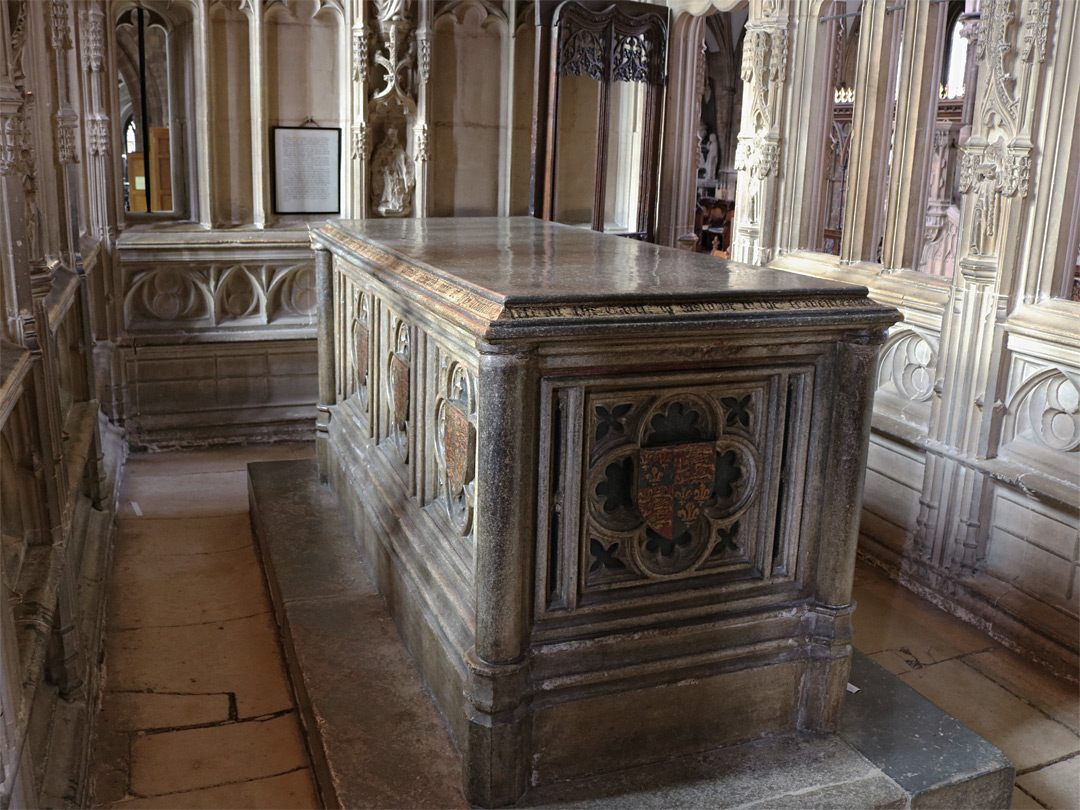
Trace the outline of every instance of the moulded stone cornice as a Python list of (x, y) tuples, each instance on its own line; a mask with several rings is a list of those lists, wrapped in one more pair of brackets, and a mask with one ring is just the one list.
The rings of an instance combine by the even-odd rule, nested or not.
[(694, 16), (700, 16), (712, 13), (713, 11), (730, 12), (743, 4), (743, 0), (662, 0), (661, 5), (665, 5), (671, 9), (674, 18), (685, 13)]
[(1030, 338), (1037, 344), (1045, 344), (1042, 350), (1033, 345), (1025, 349), (1026, 353), (1037, 354), (1042, 352), (1048, 360), (1067, 362), (1080, 369), (1080, 304), (1062, 299), (1050, 299), (1039, 303), (1019, 306), (1009, 316), (1006, 322), (1010, 346), (1017, 340)]

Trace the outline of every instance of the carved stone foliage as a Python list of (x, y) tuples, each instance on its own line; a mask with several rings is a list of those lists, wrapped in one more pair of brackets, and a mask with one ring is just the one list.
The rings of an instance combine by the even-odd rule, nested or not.
[(103, 43), (104, 39), (103, 26), (103, 13), (97, 9), (87, 9), (80, 12), (81, 26), (81, 40), (83, 63), (83, 69), (88, 72), (99, 72), (103, 70), (104, 64), (104, 58)]
[(50, 0), (51, 45), (54, 50), (59, 51), (70, 49), (72, 45), (70, 34), (69, 11), (69, 5), (68, 0)]
[(369, 55), (369, 34), (363, 26), (359, 26), (353, 29), (352, 47), (353, 77), (353, 82), (364, 82), (368, 81)]
[(87, 152), (92, 156), (105, 156), (109, 151), (109, 119), (104, 116), (96, 116), (87, 120)]
[(76, 133), (78, 122), (78, 117), (70, 107), (65, 105), (55, 114), (56, 136), (56, 152), (58, 163), (67, 164), (79, 162), (76, 143)]
[(889, 337), (882, 351), (877, 376), (878, 389), (894, 393), (906, 400), (917, 402), (928, 402), (933, 395), (937, 360), (937, 348), (934, 341), (914, 330), (899, 330)]
[(1032, 162), (1029, 128), (1030, 112), (1035, 101), (1032, 89), (1044, 59), (1051, 7), (1050, 0), (987, 0), (982, 4), (975, 54), (981, 65), (980, 84), (985, 88), (981, 108), (972, 137), (965, 147), (961, 165), (960, 191), (975, 195), (970, 228), (965, 240), (965, 247), (973, 257), (997, 255), (1003, 198), (1027, 196)]
[(755, 131), (765, 132), (774, 128), (775, 123), (774, 94), (775, 84), (783, 84), (786, 80), (788, 55), (788, 37), (785, 23), (758, 22), (752, 27), (748, 26), (744, 43), (741, 76), (746, 85), (751, 100), (752, 118)]
[(1033, 439), (1041, 445), (1053, 451), (1076, 453), (1080, 448), (1080, 380), (1074, 375), (1057, 368), (1050, 368), (1034, 374), (1016, 393), (1008, 407), (1003, 438), (1006, 444), (1017, 440)]
[(311, 325), (315, 316), (315, 294), (314, 271), (312, 264), (305, 262), (276, 265), (213, 264), (202, 267), (187, 265), (181, 268), (165, 266), (135, 270), (129, 274), (124, 302), (125, 327), (132, 330), (207, 329), (236, 326), (279, 325)]
[(440, 363), (440, 389), (435, 408), (435, 451), (438, 468), (439, 497), (444, 503), (447, 516), (453, 528), (463, 537), (472, 531), (475, 502), (476, 407), (476, 383), (474, 374), (458, 361), (444, 356)]
[(768, 407), (765, 387), (741, 386), (722, 389), (692, 389), (662, 397), (630, 392), (591, 397), (586, 408), (590, 463), (585, 480), (581, 575), (583, 590), (624, 586), (632, 583), (721, 571), (738, 571), (740, 576), (759, 576), (762, 430)]
[(391, 443), (397, 450), (402, 461), (409, 462), (410, 407), (411, 403), (411, 364), (412, 360), (411, 337), (409, 324), (395, 317), (392, 321), (391, 333), (393, 337), (386, 361), (386, 395), (389, 408), (389, 423), (388, 436)]

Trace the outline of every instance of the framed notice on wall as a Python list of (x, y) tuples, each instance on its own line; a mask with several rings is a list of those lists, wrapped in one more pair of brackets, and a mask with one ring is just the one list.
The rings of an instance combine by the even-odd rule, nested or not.
[(341, 129), (316, 127), (273, 127), (271, 143), (273, 172), (272, 177), (273, 208), (275, 214), (335, 214), (340, 212), (340, 167)]

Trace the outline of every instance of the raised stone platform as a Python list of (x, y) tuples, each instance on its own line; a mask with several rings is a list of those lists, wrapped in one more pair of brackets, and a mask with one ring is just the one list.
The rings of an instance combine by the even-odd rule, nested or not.
[[(319, 485), (315, 460), (249, 464), (249, 493), (253, 527), (262, 558), (322, 797), (327, 807), (468, 807), (461, 790), (461, 759), (385, 608), (384, 598), (393, 601), (395, 594), (379, 595), (331, 491)], [(837, 735), (783, 735), (694, 756), (663, 760), (639, 768), (546, 786), (528, 793), (518, 806), (634, 808), (656, 807), (803, 808), (1007, 808), (1011, 799), (1014, 767), (997, 749), (861, 654), (855, 653), (850, 679), (861, 691), (847, 696), (840, 731)]]

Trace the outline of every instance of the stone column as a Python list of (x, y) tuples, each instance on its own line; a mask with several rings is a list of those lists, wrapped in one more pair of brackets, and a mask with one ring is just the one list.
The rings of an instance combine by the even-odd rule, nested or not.
[(888, 166), (889, 139), (882, 136), (892, 115), (894, 100), (893, 85), (885, 78), (894, 61), (890, 57), (901, 44), (892, 24), (892, 14), (887, 12), (885, 1), (869, 3), (862, 13), (855, 89), (860, 101), (854, 106), (851, 139), (852, 144), (871, 146), (852, 150), (849, 157), (847, 191), (842, 230), (844, 235), (840, 255), (842, 262), (851, 263), (876, 259), (885, 188)]
[(939, 56), (945, 32), (946, 4), (912, 3), (905, 5), (899, 86), (896, 107), (890, 171), (894, 177), (908, 178), (908, 182), (890, 182), (886, 219), (883, 230), (882, 263), (888, 269), (910, 269), (916, 266), (918, 249), (922, 242), (927, 206), (930, 165), (935, 143), (935, 118), (940, 82)]
[(197, 161), (198, 207), (198, 220), (203, 228), (210, 229), (214, 225), (211, 201), (211, 143), (210, 132), (209, 49), (209, 5), (197, 3), (194, 12), (194, 35), (193, 39), (194, 61), (194, 98), (196, 144), (193, 152)]
[(426, 216), (428, 211), (429, 135), (429, 122), (428, 99), (429, 95), (432, 36), (431, 24), (432, 18), (432, 0), (420, 0), (417, 29), (416, 33), (417, 57), (416, 115), (414, 127), (414, 156), (416, 179), (414, 215), (420, 217)]
[(368, 93), (370, 32), (366, 25), (367, 2), (357, 2), (354, 7), (354, 19), (352, 31), (351, 135), (352, 184), (350, 193), (351, 215), (358, 218), (366, 218), (368, 214), (368, 182), (367, 169), (369, 142), (366, 103)]
[(265, 60), (263, 31), (264, 25), (264, 11), (262, 2), (248, 3), (249, 15), (249, 27), (251, 135), (252, 199), (253, 224), (257, 228), (265, 228), (270, 222), (269, 175), (269, 163), (267, 151), (267, 140)]
[(332, 274), (332, 255), (326, 248), (315, 245), (316, 300), (318, 323), (317, 333), (318, 345), (318, 394), (316, 424), (316, 452), (321, 483), (327, 483), (328, 475), (330, 407), (335, 404), (336, 394), (335, 367), (333, 279)]
[(777, 218), (778, 185), (783, 117), (782, 91), (787, 78), (789, 20), (786, 11), (778, 12), (773, 2), (752, 5), (745, 33), (741, 74), (744, 84), (744, 105), (734, 167), (739, 174), (736, 196), (735, 232), (733, 236), (731, 256), (735, 260), (762, 265), (772, 260)]
[[(500, 806), (515, 802), (528, 786), (528, 724), (516, 723), (527, 688), (526, 663), (532, 546), (526, 539), (534, 536), (537, 403), (535, 373), (531, 356), (488, 346), (480, 356), (478, 386), (475, 590), (476, 606), (476, 643), (468, 658), (469, 670), (466, 688), (469, 715), (468, 760), (475, 764), (465, 777), (467, 799), (484, 806)], [(502, 761), (501, 752), (506, 752), (509, 761)]]
[(945, 452), (928, 454), (918, 523), (907, 538), (904, 575), (935, 588), (943, 578), (970, 576), (982, 560), (988, 528), (983, 522), (991, 493), (989, 477), (972, 463), (987, 456), (991, 436), (999, 432), (1003, 395), (1008, 382), (1006, 339), (1010, 296), (1019, 267), (1031, 202), (1027, 197), (1033, 165), (1033, 133), (1036, 122), (1050, 8), (1049, 0), (1032, 0), (1020, 13), (1011, 0), (987, 0), (982, 6), (975, 52), (978, 61), (980, 109), (974, 119), (971, 136), (962, 147), (960, 189), (962, 193), (957, 272), (943, 324), (937, 389), (941, 395), (931, 417), (928, 444)]
[(701, 108), (705, 17), (682, 14), (674, 21), (669, 39), (670, 49), (668, 64), (668, 91), (665, 103), (665, 125), (661, 153), (660, 186), (658, 198), (657, 243), (673, 247), (681, 234), (693, 233), (696, 202), (696, 184), (699, 156), (697, 145), (697, 124)]

